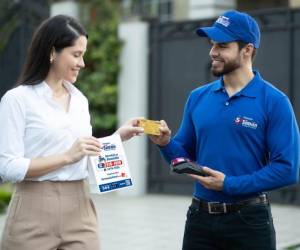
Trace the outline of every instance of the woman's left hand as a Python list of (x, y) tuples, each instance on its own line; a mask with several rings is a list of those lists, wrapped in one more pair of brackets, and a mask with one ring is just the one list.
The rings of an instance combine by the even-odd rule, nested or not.
[(144, 131), (144, 129), (138, 126), (138, 121), (141, 119), (145, 119), (141, 117), (137, 117), (139, 118), (133, 118), (126, 122), (119, 128), (117, 130), (115, 133), (120, 135), (122, 141), (124, 141), (128, 140), (134, 136), (138, 136), (142, 134)]

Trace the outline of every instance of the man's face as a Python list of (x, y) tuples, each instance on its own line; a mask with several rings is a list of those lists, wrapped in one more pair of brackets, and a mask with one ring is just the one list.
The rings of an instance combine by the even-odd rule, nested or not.
[(209, 54), (212, 60), (211, 69), (213, 75), (218, 77), (224, 75), (228, 74), (232, 72), (241, 67), (242, 63), (241, 62), (241, 54), (237, 42), (223, 43), (217, 43), (213, 41), (210, 42), (212, 46)]

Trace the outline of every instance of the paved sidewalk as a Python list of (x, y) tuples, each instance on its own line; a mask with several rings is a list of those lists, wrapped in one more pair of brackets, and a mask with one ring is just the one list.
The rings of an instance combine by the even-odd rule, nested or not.
[[(147, 195), (140, 197), (134, 197), (120, 196), (114, 193), (97, 196), (93, 195), (93, 200), (95, 201), (100, 223), (100, 233), (102, 250), (177, 250), (181, 250), (181, 245), (186, 211), (191, 199), (187, 196), (151, 195)], [(287, 206), (273, 205), (273, 211), (274, 221), (277, 233), (277, 249), (283, 249), (292, 245), (300, 244), (300, 208)], [(0, 216), (0, 232), (2, 232), (5, 216)]]

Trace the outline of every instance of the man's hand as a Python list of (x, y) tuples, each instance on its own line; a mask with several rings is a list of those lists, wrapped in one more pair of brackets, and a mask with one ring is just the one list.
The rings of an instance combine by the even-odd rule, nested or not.
[(225, 176), (222, 172), (214, 170), (208, 167), (203, 167), (204, 172), (207, 173), (208, 176), (204, 177), (196, 175), (190, 174), (188, 175), (200, 182), (205, 188), (214, 190), (219, 191), (220, 191), (223, 189), (223, 185), (225, 177)]
[(149, 137), (153, 143), (154, 143), (160, 146), (164, 146), (168, 144), (170, 141), (171, 135), (171, 131), (168, 127), (167, 123), (163, 120), (161, 120), (160, 123), (161, 125), (160, 130), (161, 134), (159, 135), (149, 135)]

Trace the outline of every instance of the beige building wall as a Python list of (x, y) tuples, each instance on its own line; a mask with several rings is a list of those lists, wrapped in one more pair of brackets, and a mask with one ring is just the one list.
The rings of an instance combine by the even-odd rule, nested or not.
[(236, 7), (236, 0), (173, 0), (174, 6), (174, 20), (181, 20), (202, 19), (215, 17), (227, 10), (230, 9), (235, 9)]
[(289, 0), (289, 5), (290, 7), (295, 8), (300, 7), (300, 0)]
[(174, 15), (173, 19), (176, 20), (201, 19), (202, 18), (211, 17), (231, 8), (232, 9), (236, 8), (242, 11), (251, 11), (260, 9), (277, 8), (284, 8), (288, 7), (295, 8), (300, 8), (300, 0), (262, 0), (258, 1), (250, 0), (173, 0), (174, 6)]
[(183, 20), (186, 20), (188, 15), (188, 8), (189, 0), (174, 0), (174, 7), (173, 12), (174, 10), (173, 19), (177, 21)]

